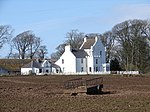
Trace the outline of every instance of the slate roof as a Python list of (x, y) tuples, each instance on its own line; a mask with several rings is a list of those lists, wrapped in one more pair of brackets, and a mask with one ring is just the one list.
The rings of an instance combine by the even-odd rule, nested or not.
[(58, 64), (52, 63), (52, 67), (55, 68), (60, 68), (60, 66), (56, 65)]
[(90, 49), (91, 47), (91, 45), (92, 47), (95, 42), (95, 38), (87, 38), (85, 43), (84, 44), (81, 49)]
[(32, 61), (22, 67), (23, 68), (32, 68), (32, 67), (36, 68), (40, 68), (40, 64), (35, 60), (32, 60)]
[(76, 58), (84, 58), (89, 55), (83, 50), (72, 50), (72, 52)]
[(56, 64), (55, 65), (55, 61), (51, 59), (48, 59), (49, 63), (51, 63), (51, 66), (54, 68), (60, 68), (60, 66)]

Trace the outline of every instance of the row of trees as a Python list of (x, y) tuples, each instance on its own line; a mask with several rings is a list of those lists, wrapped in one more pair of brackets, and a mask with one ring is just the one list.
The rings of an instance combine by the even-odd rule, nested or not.
[(149, 64), (150, 66), (150, 21), (146, 20), (128, 20), (114, 26), (111, 31), (112, 32), (112, 36), (114, 39), (114, 44), (111, 51), (113, 53), (110, 53), (109, 59), (117, 58), (119, 61), (122, 67), (122, 69), (127, 70), (138, 70), (142, 72), (143, 73), (149, 71), (150, 67)]
[(17, 35), (17, 36), (13, 38), (12, 35), (13, 30), (12, 30), (11, 26), (3, 25), (5, 26), (0, 26), (0, 48), (2, 48), (5, 43), (8, 43), (10, 46), (10, 53), (8, 54), (8, 58), (16, 58), (23, 59), (28, 58), (32, 59), (36, 57), (40, 58), (44, 58), (48, 52), (47, 53), (47, 49), (45, 45), (41, 45), (41, 39), (39, 37), (35, 36), (35, 34), (31, 31), (26, 31)]
[[(99, 37), (102, 41), (107, 50), (106, 53), (107, 62), (110, 62), (112, 67), (111, 66), (112, 70), (138, 70), (143, 73), (148, 72), (150, 71), (150, 21), (148, 20), (139, 20), (136, 19), (132, 20), (128, 20), (118, 24), (114, 26), (111, 30), (106, 32), (102, 34), (97, 33), (95, 34), (86, 34), (86, 36), (95, 37), (95, 36)], [(64, 51), (64, 47), (66, 44), (70, 44), (72, 47), (73, 48), (78, 49), (83, 41), (83, 39), (85, 36), (85, 34), (76, 30), (72, 30), (71, 32), (67, 33), (67, 38), (65, 42), (57, 47), (57, 52), (52, 54), (52, 58), (57, 58), (57, 60)]]

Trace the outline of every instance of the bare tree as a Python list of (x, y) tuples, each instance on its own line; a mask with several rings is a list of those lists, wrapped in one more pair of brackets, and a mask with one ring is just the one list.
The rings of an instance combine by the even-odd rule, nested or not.
[(9, 58), (13, 59), (17, 59), (20, 58), (18, 53), (12, 53), (8, 56), (10, 57), (6, 57), (9, 59)]
[(39, 47), (37, 51), (37, 53), (36, 53), (39, 58), (44, 59), (46, 54), (48, 54), (48, 51), (45, 45), (43, 45)]
[(72, 30), (66, 34), (66, 36), (67, 40), (63, 43), (59, 45), (58, 46), (56, 49), (57, 51), (51, 55), (51, 58), (55, 59), (53, 60), (59, 59), (59, 57), (63, 54), (65, 49), (64, 48), (66, 47), (64, 46), (68, 44), (71, 45), (72, 49), (79, 49), (83, 41), (84, 35), (84, 33), (80, 32), (76, 29), (77, 30)]
[(35, 54), (40, 46), (41, 42), (40, 38), (35, 36), (34, 34), (29, 35), (31, 36), (29, 42), (30, 42), (29, 46), (28, 50), (29, 48), (29, 52), (28, 53), (31, 60)]
[(7, 25), (0, 25), (0, 48), (2, 48), (4, 44), (10, 40), (11, 39), (13, 30), (12, 30), (11, 26)]
[(65, 44), (67, 44), (72, 45), (70, 46), (74, 49), (79, 49), (83, 41), (84, 35), (84, 33), (80, 32), (76, 29), (77, 30), (72, 30), (66, 34), (67, 41), (66, 39)]
[(108, 62), (113, 58), (114, 52), (113, 50), (115, 42), (115, 37), (111, 31), (108, 31), (106, 32), (101, 35), (100, 36), (100, 37), (102, 41), (102, 42), (106, 48), (106, 61)]
[(37, 37), (30, 31), (26, 31), (22, 33), (21, 33), (14, 38), (13, 39), (12, 41), (13, 43), (14, 48), (17, 50), (19, 55), (20, 59), (25, 59), (27, 55), (28, 55), (32, 60), (33, 56), (39, 47), (40, 46), (40, 42), (41, 42), (39, 37)]
[(56, 49), (57, 51), (51, 54), (51, 59), (56, 61), (57, 60), (58, 60), (60, 56), (64, 53), (65, 47), (66, 44), (64, 43), (62, 44), (59, 45), (59, 47), (58, 45)]
[(9, 43), (10, 47), (10, 52), (9, 50), (8, 56), (6, 56), (8, 59), (12, 57), (13, 53), (13, 45), (12, 47), (11, 43)]

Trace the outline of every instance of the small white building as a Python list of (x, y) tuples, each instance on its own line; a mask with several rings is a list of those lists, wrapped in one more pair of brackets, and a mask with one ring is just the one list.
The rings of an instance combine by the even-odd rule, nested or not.
[(109, 64), (106, 64), (106, 60), (105, 49), (100, 39), (96, 37), (95, 38), (91, 37), (92, 38), (88, 37), (84, 38), (84, 41), (79, 50), (73, 50), (70, 45), (65, 46), (65, 50), (60, 59), (55, 62), (55, 64), (59, 65), (61, 69), (61, 72), (66, 73), (73, 73), (84, 72), (89, 73), (98, 72), (102, 72), (108, 70), (109, 72)]
[(32, 61), (22, 67), (21, 68), (21, 74), (24, 75), (35, 74), (39, 73), (40, 64), (35, 60), (32, 60)]
[(46, 60), (39, 60), (40, 67), (39, 72), (41, 74), (50, 74), (52, 71), (52, 67), (50, 61)]
[(22, 67), (21, 68), (21, 74), (24, 75), (34, 74), (39, 75), (50, 74), (52, 72), (52, 68), (51, 64), (49, 60), (32, 60), (32, 61)]

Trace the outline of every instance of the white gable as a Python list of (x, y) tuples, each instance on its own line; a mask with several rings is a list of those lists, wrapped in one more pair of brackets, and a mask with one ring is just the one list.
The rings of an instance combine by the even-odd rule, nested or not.
[(51, 63), (47, 60), (45, 60), (41, 63), (41, 67), (43, 67), (47, 68), (51, 67)]
[(71, 49), (70, 45), (66, 45), (68, 46), (65, 46), (65, 50), (61, 57), (60, 58), (55, 64), (59, 65), (61, 67), (61, 71), (64, 72), (76, 72), (76, 58), (71, 51)]

